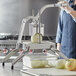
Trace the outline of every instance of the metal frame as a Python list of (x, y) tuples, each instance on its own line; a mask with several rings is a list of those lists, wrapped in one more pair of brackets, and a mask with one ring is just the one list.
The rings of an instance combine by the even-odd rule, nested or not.
[[(32, 21), (39, 24), (39, 38), (40, 38), (40, 18), (41, 14), (45, 11), (45, 9), (49, 8), (54, 7), (66, 6), (66, 4), (47, 4), (49, 5), (45, 5), (44, 8), (43, 6), (36, 16), (30, 16), (22, 20), (22, 24), (20, 30), (19, 37), (16, 45), (16, 49), (15, 50), (11, 52), (7, 55), (6, 56), (3, 60), (2, 64), (4, 67), (4, 63), (13, 55), (18, 52), (19, 49), (22, 49), (22, 41), (21, 43), (22, 37), (26, 23), (31, 19), (34, 20)], [(24, 58), (24, 56), (28, 51), (29, 53), (29, 47), (27, 47), (26, 51), (24, 51), (14, 60), (13, 60), (12, 64), (11, 69), (14, 69), (14, 64), (18, 62), (23, 56)], [(40, 39), (39, 39), (39, 43), (40, 43)], [(48, 47), (48, 49), (49, 49), (49, 48)]]

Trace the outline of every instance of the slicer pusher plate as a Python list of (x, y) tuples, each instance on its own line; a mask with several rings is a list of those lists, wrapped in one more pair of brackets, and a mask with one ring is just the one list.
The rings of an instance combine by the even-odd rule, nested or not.
[[(32, 43), (29, 41), (25, 42), (23, 42), (23, 49), (26, 49), (26, 47), (30, 46), (30, 49), (51, 49), (52, 44), (53, 45), (55, 45), (55, 43), (48, 41), (43, 41), (39, 44), (40, 43)], [(56, 46), (52, 46), (54, 47)]]

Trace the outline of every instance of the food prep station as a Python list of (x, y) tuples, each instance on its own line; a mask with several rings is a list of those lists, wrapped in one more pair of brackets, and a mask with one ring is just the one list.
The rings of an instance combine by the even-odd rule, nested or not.
[[(68, 60), (68, 58), (56, 49), (56, 45), (55, 40), (56, 36), (56, 32), (58, 20), (59, 8), (61, 6), (67, 6), (64, 4), (58, 4), (56, 3), (60, 0), (47, 0), (36, 1), (37, 7), (34, 2), (30, 2), (35, 0), (21, 0), (16, 2), (16, 0), (14, 0), (14, 3), (12, 0), (10, 1), (5, 1), (3, 2), (1, 1), (2, 4), (9, 4), (7, 7), (9, 7), (10, 3), (11, 3), (16, 7), (11, 6), (12, 11), (11, 11), (13, 14), (12, 19), (14, 20), (10, 20), (11, 18), (10, 19), (9, 17), (7, 22), (5, 18), (5, 23), (8, 24), (9, 28), (10, 29), (5, 28), (5, 24), (1, 23), (3, 22), (0, 23), (4, 25), (5, 30), (1, 30), (0, 33), (0, 72), (1, 76), (35, 76), (76, 76), (76, 72), (74, 71), (70, 71), (63, 69), (56, 69), (54, 66), (56, 62), (59, 58), (61, 56), (66, 60)], [(37, 43), (33, 43), (31, 37), (36, 33), (38, 33), (39, 36), (38, 37), (39, 39)], [(43, 37), (43, 39), (41, 42), (40, 36), (41, 33)], [(9, 12), (6, 12), (6, 14), (4, 12), (2, 15), (4, 14), (6, 16), (7, 13), (7, 16)], [(52, 21), (49, 21), (50, 20), (49, 16), (50, 16)], [(35, 12), (34, 8), (38, 10)], [(53, 12), (52, 13), (48, 15), (49, 12)], [(47, 22), (45, 18), (47, 18), (47, 19), (49, 22)], [(52, 25), (50, 25), (50, 22), (51, 22)], [(15, 19), (18, 18), (19, 20)], [(11, 26), (9, 25), (10, 23), (11, 25)], [(51, 30), (48, 29), (51, 28)], [(48, 12), (43, 12), (46, 11)], [(39, 5), (40, 3), (40, 7)], [(53, 17), (52, 15), (53, 13)], [(8, 16), (10, 17), (10, 15)], [(22, 20), (22, 24), (21, 22)], [(52, 66), (53, 64), (53, 68)], [(48, 10), (50, 11), (47, 11)], [(14, 21), (15, 20), (17, 21)], [(20, 25), (22, 26), (19, 26)]]

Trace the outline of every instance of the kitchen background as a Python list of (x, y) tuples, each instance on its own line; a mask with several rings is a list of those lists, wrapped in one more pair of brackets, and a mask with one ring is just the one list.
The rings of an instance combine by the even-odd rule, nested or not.
[[(35, 16), (37, 14), (39, 9), (43, 7), (43, 6), (47, 4), (54, 3), (58, 2), (58, 0), (0, 0), (0, 33), (6, 33), (10, 34), (9, 33), (13, 35), (18, 34), (19, 34), (19, 32), (21, 25), (22, 19), (27, 17), (31, 15), (32, 15), (32, 10), (34, 10), (34, 11)], [(59, 9), (55, 7), (56, 8), (49, 8), (45, 10), (47, 11), (43, 11), (45, 12), (41, 15), (41, 21), (45, 26), (44, 31), (44, 35), (47, 36), (55, 36), (56, 34), (57, 27), (58, 21), (58, 17)], [(25, 35), (29, 35), (29, 28), (28, 24), (25, 28), (24, 36)]]

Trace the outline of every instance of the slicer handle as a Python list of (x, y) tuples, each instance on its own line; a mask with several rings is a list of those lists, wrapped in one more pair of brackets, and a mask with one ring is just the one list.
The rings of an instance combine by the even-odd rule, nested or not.
[(58, 50), (55, 50), (55, 54), (57, 54), (62, 57), (66, 60), (70, 59)]

